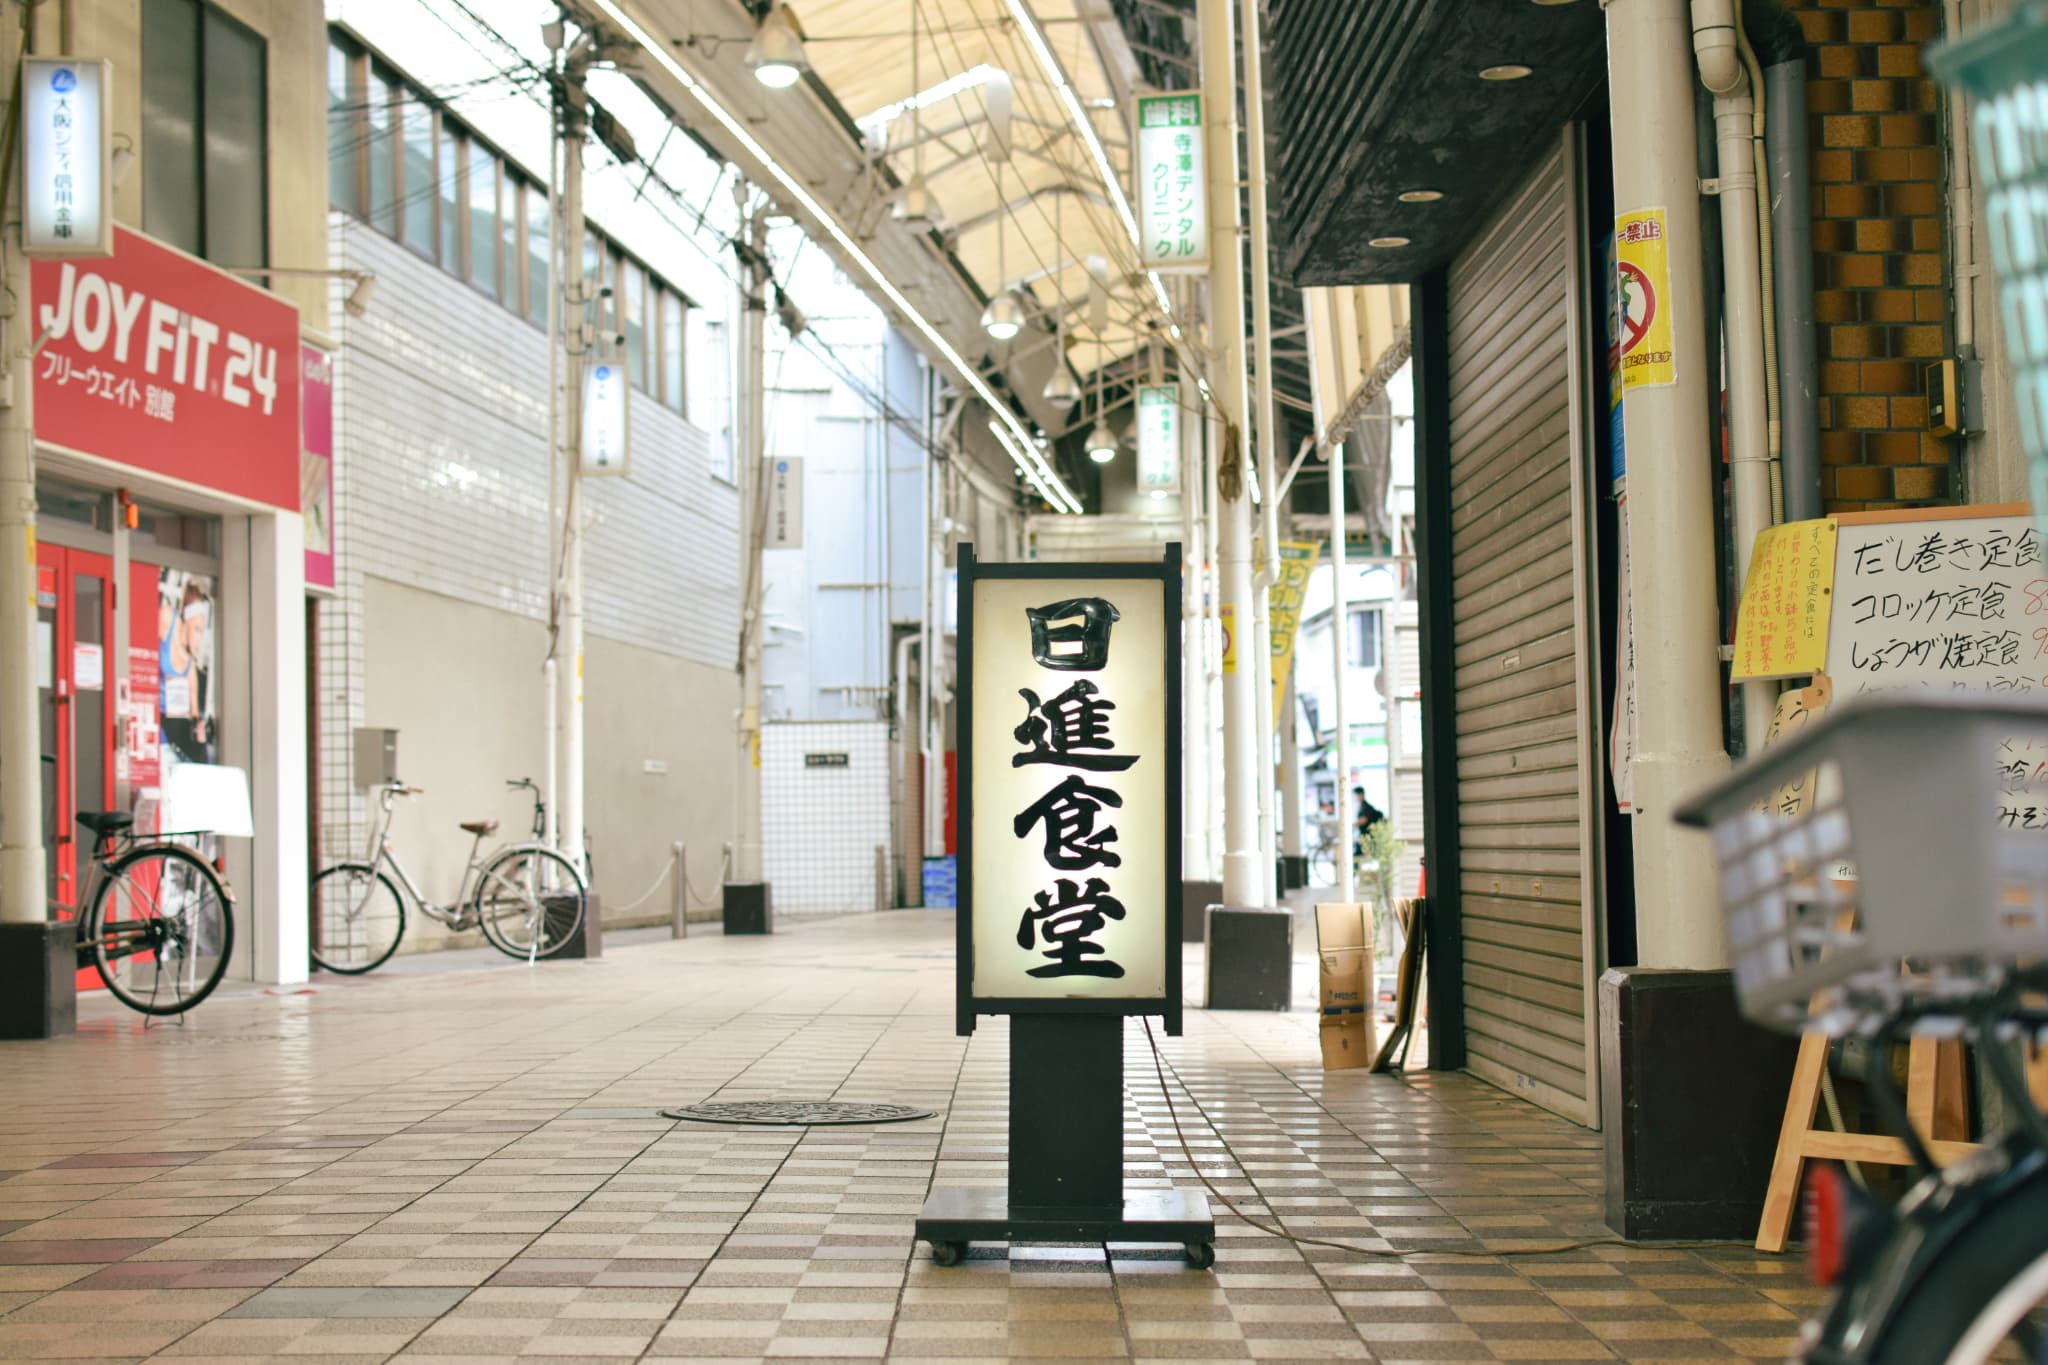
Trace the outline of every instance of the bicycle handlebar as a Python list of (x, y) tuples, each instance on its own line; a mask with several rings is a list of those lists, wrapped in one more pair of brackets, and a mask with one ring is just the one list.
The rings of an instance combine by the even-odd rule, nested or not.
[(537, 784), (530, 777), (523, 777), (519, 779), (509, 779), (504, 783), (509, 789), (526, 789), (538, 792)]

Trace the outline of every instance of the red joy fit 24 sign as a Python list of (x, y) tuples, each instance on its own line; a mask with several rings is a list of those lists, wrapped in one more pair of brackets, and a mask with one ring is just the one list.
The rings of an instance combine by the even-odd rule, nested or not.
[(32, 262), (30, 295), (39, 332), (48, 336), (34, 362), (36, 437), (42, 442), (279, 508), (300, 509), (300, 434), (299, 313), (290, 303), (141, 235), (117, 226), (113, 257)]

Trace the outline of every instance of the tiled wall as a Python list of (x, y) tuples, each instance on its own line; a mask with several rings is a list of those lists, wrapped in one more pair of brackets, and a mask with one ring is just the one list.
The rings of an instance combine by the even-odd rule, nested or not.
[[(761, 746), (764, 872), (772, 887), (775, 912), (797, 914), (885, 908), (881, 881), (893, 873), (890, 862), (892, 807), (889, 725), (886, 721), (774, 722), (763, 725)], [(844, 766), (807, 766), (806, 754), (846, 756)]]
[(1819, 322), (1823, 498), (1830, 511), (1949, 500), (1954, 492), (1951, 444), (1928, 434), (1923, 368), (1948, 352), (1950, 334), (1942, 130), (1937, 90), (1921, 69), (1919, 52), (1941, 29), (1939, 0), (1824, 0), (1789, 6), (1813, 47), (1808, 93), (1812, 135), (1816, 306)]
[[(364, 319), (347, 317), (336, 302), (335, 498), (337, 599), (322, 604), (319, 630), (322, 861), (353, 854), (366, 839), (365, 804), (350, 775), (353, 728), (364, 723), (363, 578), (372, 574), (464, 602), (538, 620), (546, 615), (548, 476), (545, 455), (547, 348), (544, 333), (359, 221), (336, 214), (332, 228), (332, 265), (374, 272), (379, 281)], [(631, 478), (590, 481), (585, 556), (588, 633), (696, 663), (729, 670), (737, 645), (737, 493), (710, 475), (707, 436), (637, 390), (633, 396)], [(416, 661), (420, 687), (435, 686), (435, 659)]]

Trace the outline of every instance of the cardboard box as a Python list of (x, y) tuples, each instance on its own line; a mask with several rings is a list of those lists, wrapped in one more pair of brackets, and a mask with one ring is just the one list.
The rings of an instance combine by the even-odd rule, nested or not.
[(1325, 1070), (1369, 1067), (1377, 1049), (1372, 1004), (1374, 974), (1370, 910), (1363, 904), (1334, 904), (1315, 907), (1320, 969), (1320, 1039)]

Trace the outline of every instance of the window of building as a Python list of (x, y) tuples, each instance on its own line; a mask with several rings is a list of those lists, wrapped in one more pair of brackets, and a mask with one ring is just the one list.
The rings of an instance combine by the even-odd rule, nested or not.
[(686, 412), (684, 384), (684, 346), (686, 307), (680, 296), (664, 291), (660, 294), (661, 306), (661, 353), (662, 367), (661, 398), (666, 405), (680, 413)]
[(437, 139), (438, 173), (439, 258), (444, 267), (460, 271), (462, 220), (459, 201), (463, 185), (461, 171), (471, 146), (458, 136), (451, 124), (443, 121)]
[(337, 39), (330, 42), (328, 70), (329, 96), (329, 189), (331, 206), (360, 215), (363, 210), (362, 188), (355, 151), (367, 133), (363, 114), (362, 61), (350, 47)]
[(498, 175), (498, 241), (497, 264), (499, 284), (498, 295), (515, 312), (520, 310), (521, 279), (520, 274), (521, 254), (519, 250), (520, 218), (519, 198), (521, 188), (507, 165), (496, 163)]
[(366, 148), (371, 223), (394, 237), (398, 229), (398, 172), (394, 146), (393, 125), (399, 96), (396, 84), (389, 75), (373, 66), (369, 79), (366, 118), (368, 129)]
[(552, 287), (551, 272), (551, 233), (550, 204), (548, 196), (529, 187), (527, 197), (527, 284), (526, 317), (536, 325), (544, 327), (548, 324), (549, 294)]
[(193, 254), (226, 266), (268, 265), (267, 46), (262, 38), (202, 0), (143, 0), (141, 19), (143, 226), (151, 234)]
[(1370, 669), (1379, 667), (1381, 624), (1381, 612), (1375, 608), (1354, 608), (1349, 612), (1348, 651), (1348, 666), (1358, 669)]
[(622, 325), (626, 366), (631, 382), (653, 391), (657, 386), (651, 382), (647, 363), (648, 345), (645, 312), (646, 281), (644, 273), (635, 261), (625, 260), (619, 277), (621, 297), (618, 312)]
[(431, 260), (436, 255), (436, 236), (434, 218), (436, 176), (433, 139), (434, 117), (432, 108), (416, 95), (408, 92), (404, 99), (402, 130), (402, 188), (399, 210), (402, 239), (407, 246)]
[(729, 483), (734, 481), (736, 468), (733, 450), (730, 355), (726, 344), (727, 327), (724, 319), (702, 308), (689, 310), (685, 322), (685, 347), (687, 395), (684, 410), (695, 415), (694, 420), (710, 434), (709, 466), (711, 475)]
[[(498, 161), (488, 148), (472, 141), (468, 149), (466, 188), (468, 231), (468, 278), (470, 283), (491, 297), (501, 297), (499, 282), (497, 209), (498, 195)], [(447, 262), (451, 269), (460, 270), (453, 262)]]

